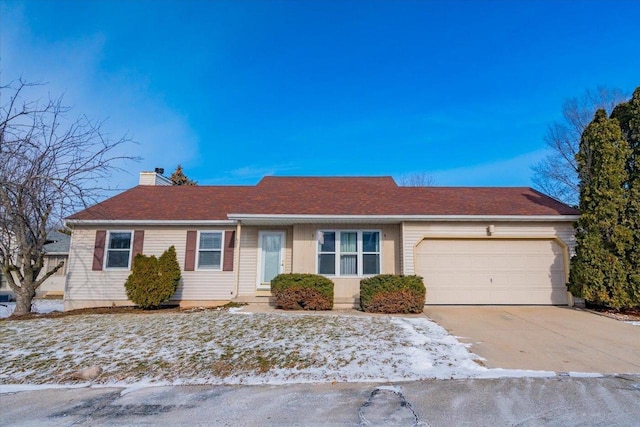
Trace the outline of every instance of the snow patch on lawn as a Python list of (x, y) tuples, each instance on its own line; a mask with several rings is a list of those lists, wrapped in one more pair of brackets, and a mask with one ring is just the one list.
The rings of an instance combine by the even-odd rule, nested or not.
[(79, 388), (90, 387), (92, 383), (80, 383), (76, 384), (0, 384), (0, 394), (9, 393), (13, 393), (27, 391), (31, 391), (49, 389), (64, 389)]
[[(64, 303), (62, 299), (56, 299), (54, 300), (33, 300), (31, 312), (34, 313), (38, 313), (42, 314), (49, 313), (56, 311), (64, 311)], [(15, 310), (16, 304), (15, 302), (8, 302), (6, 303), (0, 303), (0, 318), (5, 318), (10, 317), (14, 310)]]
[(640, 321), (627, 321), (624, 323), (632, 324), (630, 325), (636, 326), (640, 326)]
[(475, 362), (480, 359), (442, 327), (424, 317), (369, 316), (321, 314), (255, 313), (210, 310), (194, 313), (85, 315), (50, 319), (35, 319), (25, 322), (6, 322), (0, 330), (3, 359), (0, 369), (0, 389), (17, 384), (53, 384), (57, 386), (81, 386), (73, 378), (73, 373), (89, 366), (100, 366), (104, 372), (92, 382), (102, 387), (126, 387), (125, 393), (140, 388), (156, 385), (241, 384), (274, 384), (328, 382), (373, 382), (384, 383), (427, 379), (525, 377), (555, 377), (555, 372), (520, 370), (488, 369)]

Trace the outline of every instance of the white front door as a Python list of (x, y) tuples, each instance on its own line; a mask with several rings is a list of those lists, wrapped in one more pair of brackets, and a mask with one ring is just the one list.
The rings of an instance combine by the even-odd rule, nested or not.
[(285, 232), (281, 231), (259, 231), (258, 248), (258, 276), (257, 289), (270, 289), (270, 282), (276, 275), (281, 274), (284, 270), (284, 258)]

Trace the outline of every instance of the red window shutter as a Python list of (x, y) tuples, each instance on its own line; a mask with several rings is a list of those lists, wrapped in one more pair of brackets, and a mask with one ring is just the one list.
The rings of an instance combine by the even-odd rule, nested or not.
[(233, 271), (234, 252), (235, 242), (235, 231), (226, 231), (225, 234), (224, 257), (223, 262), (223, 271)]
[(143, 250), (144, 238), (144, 230), (136, 230), (134, 233), (133, 245), (132, 260), (136, 255), (141, 254), (142, 254)]
[(106, 230), (97, 230), (96, 233), (94, 248), (93, 260), (92, 271), (101, 271), (103, 268), (104, 257), (106, 238)]
[(187, 233), (186, 243), (185, 260), (184, 271), (194, 271), (195, 269), (196, 242), (197, 236), (197, 230), (188, 230)]

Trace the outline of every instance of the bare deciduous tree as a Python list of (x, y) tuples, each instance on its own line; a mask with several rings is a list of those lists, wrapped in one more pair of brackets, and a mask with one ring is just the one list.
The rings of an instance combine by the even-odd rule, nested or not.
[(16, 297), (15, 316), (28, 313), (37, 288), (49, 277), (63, 266), (63, 261), (49, 271), (43, 271), (44, 261), (44, 246), (47, 241), (47, 232), (61, 224), (65, 216), (100, 200), (109, 189), (104, 185), (111, 173), (120, 169), (115, 165), (121, 160), (134, 158), (130, 156), (115, 154), (116, 148), (130, 141), (126, 136), (112, 142), (101, 130), (103, 122), (89, 119), (85, 115), (69, 121), (68, 115), (71, 109), (62, 104), (62, 98), (49, 98), (44, 101), (26, 99), (27, 93), (37, 85), (20, 80), (0, 88), (0, 194), (0, 267)]
[(400, 177), (398, 183), (400, 186), (413, 187), (419, 187), (432, 186), (436, 185), (435, 179), (430, 175), (426, 173), (414, 173), (406, 175)]
[(593, 119), (595, 112), (599, 109), (603, 109), (610, 113), (615, 106), (628, 98), (621, 90), (599, 87), (594, 91), (588, 90), (579, 98), (570, 98), (564, 103), (562, 111), (562, 120), (551, 124), (545, 137), (545, 141), (549, 152), (544, 159), (532, 167), (533, 171), (533, 181), (536, 187), (545, 193), (572, 206), (578, 205), (579, 191), (578, 169), (575, 157), (578, 151), (581, 135)]

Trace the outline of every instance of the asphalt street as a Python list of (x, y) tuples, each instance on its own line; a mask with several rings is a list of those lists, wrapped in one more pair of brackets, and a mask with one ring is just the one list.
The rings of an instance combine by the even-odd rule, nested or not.
[(0, 424), (4, 426), (19, 426), (172, 425), (254, 426), (275, 425), (407, 426), (592, 426), (640, 426), (640, 375), (593, 378), (574, 378), (570, 377), (462, 380), (432, 380), (390, 384), (354, 383), (241, 386), (169, 386), (144, 388), (132, 391), (114, 388), (53, 389), (0, 394)]

